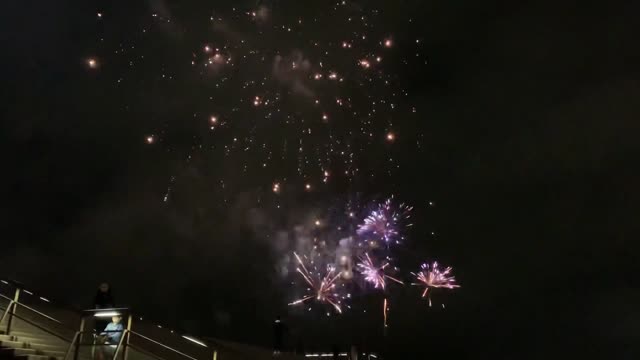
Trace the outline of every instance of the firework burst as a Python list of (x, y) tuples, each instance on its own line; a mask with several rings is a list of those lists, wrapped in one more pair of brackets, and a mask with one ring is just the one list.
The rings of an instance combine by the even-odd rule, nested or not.
[(430, 295), (430, 289), (441, 288), (452, 289), (461, 287), (456, 282), (455, 277), (451, 275), (452, 267), (448, 267), (443, 270), (440, 269), (438, 264), (435, 260), (432, 264), (424, 263), (421, 267), (421, 271), (417, 273), (412, 273), (419, 282), (412, 285), (422, 286), (425, 288), (422, 294), (423, 298), (427, 297), (430, 306), (432, 305)]
[(299, 265), (296, 270), (303, 278), (309, 286), (308, 294), (301, 298), (288, 304), (291, 305), (298, 305), (315, 298), (319, 302), (331, 305), (338, 313), (342, 313), (342, 310), (339, 296), (336, 292), (336, 282), (341, 276), (341, 272), (335, 273), (335, 268), (331, 266), (323, 277), (315, 277), (309, 272), (301, 258), (295, 252), (294, 254)]
[(391, 264), (388, 262), (384, 262), (380, 265), (376, 265), (371, 258), (368, 253), (364, 253), (366, 254), (360, 258), (360, 261), (357, 265), (357, 267), (363, 276), (365, 281), (373, 284), (374, 288), (379, 288), (385, 291), (386, 285), (386, 279), (391, 280), (400, 284), (404, 284), (403, 282), (397, 279), (386, 274), (385, 269)]
[(361, 236), (373, 236), (384, 241), (388, 245), (392, 242), (398, 242), (402, 238), (400, 229), (403, 227), (408, 227), (413, 224), (407, 224), (412, 208), (402, 204), (396, 206), (393, 202), (391, 197), (384, 202), (378, 205), (364, 220), (362, 224), (357, 227), (357, 234)]

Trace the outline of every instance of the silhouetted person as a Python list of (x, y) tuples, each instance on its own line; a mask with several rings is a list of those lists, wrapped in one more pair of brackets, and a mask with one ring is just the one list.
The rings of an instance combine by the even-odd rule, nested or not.
[(283, 351), (284, 345), (284, 339), (286, 331), (286, 327), (284, 323), (278, 315), (274, 323), (274, 353), (278, 354)]
[[(97, 292), (94, 298), (93, 305), (94, 309), (107, 309), (115, 307), (115, 302), (111, 292), (111, 289), (108, 283), (100, 283)], [(108, 323), (107, 321), (103, 320), (95, 319), (95, 328), (96, 332), (102, 331)]]
[(332, 348), (333, 356), (333, 360), (338, 360), (339, 358), (339, 348), (335, 343)]
[(104, 282), (106, 283), (101, 283), (95, 296), (94, 301), (94, 309), (103, 309), (112, 308), (115, 306), (115, 302), (111, 292), (111, 289), (108, 283)]

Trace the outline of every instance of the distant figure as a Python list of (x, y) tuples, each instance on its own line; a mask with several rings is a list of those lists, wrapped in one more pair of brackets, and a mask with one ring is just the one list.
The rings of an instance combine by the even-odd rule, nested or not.
[(111, 289), (108, 283), (104, 282), (106, 283), (101, 283), (95, 296), (94, 301), (94, 309), (101, 309), (112, 308), (115, 306), (115, 302), (111, 292)]
[[(115, 307), (115, 303), (114, 299), (112, 295), (110, 285), (105, 282), (99, 285), (97, 292), (94, 298), (93, 305), (93, 309), (107, 309)], [(100, 332), (104, 329), (108, 322), (104, 320), (96, 319), (94, 328), (96, 332)]]
[(284, 339), (286, 331), (286, 327), (284, 323), (278, 315), (274, 323), (274, 354), (278, 354), (282, 352), (284, 347)]
[(339, 358), (339, 348), (335, 343), (332, 348), (333, 356), (333, 360), (338, 360)]

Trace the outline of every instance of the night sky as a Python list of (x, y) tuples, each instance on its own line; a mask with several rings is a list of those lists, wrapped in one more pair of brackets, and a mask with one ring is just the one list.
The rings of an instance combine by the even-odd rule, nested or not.
[[(637, 241), (640, 173), (637, 168), (640, 109), (637, 4), (536, 1), (184, 1), (152, 0), (144, 1), (8, 1), (0, 16), (3, 80), (0, 139), (2, 198), (0, 272), (77, 307), (89, 307), (98, 282), (110, 281), (117, 301), (166, 326), (193, 334), (271, 346), (273, 318), (281, 315), (290, 327), (289, 345), (321, 350), (354, 343), (378, 351), (388, 350), (398, 358), (430, 356), (537, 359), (544, 357), (637, 358), (640, 329)], [(381, 292), (361, 291), (348, 311), (338, 316), (323, 304), (287, 306), (303, 293), (291, 254), (310, 248), (309, 238), (324, 238), (335, 253), (336, 242), (350, 234), (375, 204), (389, 198), (412, 207), (411, 226), (402, 228), (403, 241), (393, 247), (394, 262), (407, 283), (422, 262), (437, 260), (452, 268), (460, 289), (434, 291), (432, 308), (414, 285), (389, 287), (389, 329), (382, 338)]]

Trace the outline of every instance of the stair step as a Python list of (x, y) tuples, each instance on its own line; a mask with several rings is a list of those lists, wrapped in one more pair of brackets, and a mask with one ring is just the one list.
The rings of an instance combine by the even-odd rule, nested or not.
[(62, 357), (67, 353), (62, 351), (50, 351), (44, 352), (40, 350), (31, 348), (20, 348), (16, 349), (10, 348), (2, 348), (0, 352), (5, 353), (3, 354), (10, 353), (15, 356), (38, 355), (53, 356), (58, 357)]
[(0, 348), (0, 352), (3, 355), (11, 354), (16, 356), (21, 355), (38, 355), (38, 351), (36, 349), (22, 348), (2, 348), (1, 350)]
[(65, 348), (65, 350), (68, 346), (53, 345), (49, 344), (35, 343), (25, 343), (29, 346), (28, 347), (40, 350), (47, 351), (54, 351)]
[(66, 354), (66, 350), (58, 349), (60, 350), (52, 350), (44, 351), (40, 349), (36, 348), (8, 348), (4, 347), (0, 348), (0, 352), (5, 353), (12, 353), (17, 356), (20, 355), (36, 355), (59, 356), (63, 356)]
[[(10, 336), (21, 337), (43, 338), (48, 337), (47, 335), (43, 335), (32, 332), (15, 330), (11, 329)], [(52, 334), (51, 337), (53, 337)]]
[[(43, 330), (36, 328), (32, 328), (12, 327), (10, 334), (13, 335), (33, 336), (42, 337), (56, 337)], [(63, 335), (70, 337), (73, 335), (74, 331), (70, 330), (66, 330), (62, 329)], [(50, 330), (56, 330), (55, 328)]]
[(58, 339), (52, 336), (50, 337), (28, 336), (15, 333), (12, 332), (11, 335), (0, 335), (0, 341), (7, 341), (24, 343), (37, 344), (42, 345), (46, 347), (68, 347), (69, 343), (66, 342), (60, 339)]
[(15, 359), (18, 360), (62, 360), (62, 357), (54, 357), (43, 355), (26, 355), (22, 356), (16, 356)]
[[(53, 344), (43, 343), (34, 343), (21, 341), (18, 337), (18, 341), (13, 341), (13, 342), (25, 345), (19, 347), (33, 348), (45, 351), (50, 350), (54, 351), (66, 347)], [(6, 346), (9, 347), (13, 347), (11, 346)]]
[[(11, 335), (33, 336), (38, 337), (56, 337), (44, 331), (37, 329), (26, 329), (16, 328), (12, 327), (10, 334)], [(71, 333), (71, 331), (68, 332)]]
[(11, 335), (0, 335), (0, 341), (5, 340), (12, 341), (16, 341), (26, 343), (35, 343), (49, 345), (63, 348), (67, 348), (70, 344), (61, 340), (53, 339), (49, 339), (41, 337), (34, 337)]
[[(61, 346), (41, 344), (28, 343), (28, 342), (12, 340), (0, 340), (0, 347), (16, 350), (34, 350), (28, 353), (35, 352), (39, 354), (57, 354), (66, 352), (67, 347)], [(4, 337), (5, 335), (1, 335)]]
[(11, 348), (16, 348), (14, 349), (21, 348), (29, 348), (29, 344), (23, 342), (6, 340), (0, 340), (0, 347)]

